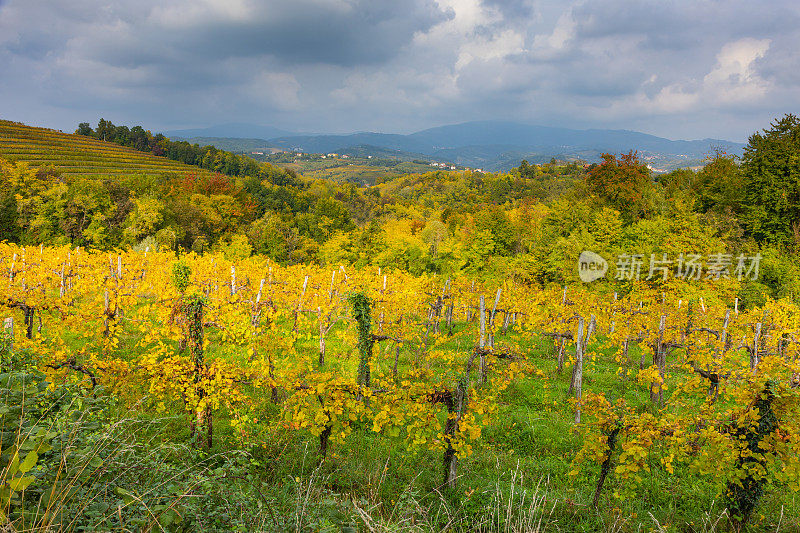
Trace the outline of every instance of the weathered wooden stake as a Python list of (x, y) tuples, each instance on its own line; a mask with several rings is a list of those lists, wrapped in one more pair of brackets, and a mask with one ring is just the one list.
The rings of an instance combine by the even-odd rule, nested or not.
[(752, 349), (751, 353), (750, 364), (752, 371), (753, 369), (754, 374), (758, 365), (760, 356), (759, 351), (760, 341), (762, 326), (761, 322), (756, 324), (756, 328), (754, 336)]
[(565, 356), (565, 351), (566, 339), (565, 337), (561, 337), (558, 354), (557, 361), (557, 373), (560, 374), (563, 372), (563, 368)]
[(454, 307), (454, 302), (451, 296), (451, 298), (447, 308), (446, 317), (446, 322), (448, 330), (448, 334), (452, 335), (452, 323)]
[(293, 332), (297, 331), (299, 316), (302, 309), (302, 304), (307, 288), (308, 283), (309, 275), (305, 276), (301, 294), (298, 300), (296, 308), (294, 314), (294, 319)]
[(324, 367), (326, 347), (325, 342), (325, 331), (322, 314), (321, 307), (318, 306), (317, 312), (318, 316), (319, 328), (319, 347), (318, 362), (320, 367)]
[(381, 312), (379, 320), (378, 327), (379, 334), (383, 334), (383, 327), (385, 314), (384, 309), (385, 311), (385, 302), (383, 301), (385, 292), (387, 287), (387, 278), (385, 274), (383, 277), (383, 285), (381, 291)]
[(13, 352), (14, 336), (14, 322), (13, 317), (8, 317), (3, 320), (3, 333), (7, 350), (9, 353)]
[(494, 324), (496, 312), (500, 301), (502, 288), (498, 288), (490, 317), (489, 324), (489, 333), (488, 337), (489, 343), (489, 348), (492, 349), (494, 348)]
[(581, 409), (582, 387), (583, 363), (583, 340), (584, 318), (578, 317), (579, 322), (576, 340), (576, 355), (575, 370), (570, 388), (570, 392), (574, 389), (576, 400), (577, 400), (574, 421), (576, 424), (581, 422)]
[(398, 366), (400, 351), (400, 343), (396, 341), (395, 346), (395, 353), (393, 369), (393, 380), (397, 379)]
[[(258, 326), (261, 312), (260, 309), (260, 303), (261, 301), (263, 288), (265, 283), (265, 279), (263, 277), (260, 282), (259, 290), (258, 291), (254, 308), (251, 318), (252, 327), (257, 328)], [(255, 335), (255, 329), (253, 333)]]
[(479, 303), (480, 325), (480, 338), (479, 342), (480, 354), (480, 377), (481, 383), (484, 383), (486, 379), (486, 357), (484, 351), (486, 343), (486, 327), (485, 304), (484, 295), (481, 293)]
[(651, 402), (656, 403), (663, 404), (663, 382), (665, 377), (665, 373), (666, 352), (664, 346), (663, 340), (666, 324), (666, 316), (661, 314), (659, 328), (659, 337), (654, 345), (653, 362), (658, 368), (660, 381), (651, 383), (650, 390), (650, 396)]
[(65, 266), (63, 263), (60, 275), (60, 284), (59, 297), (63, 299), (65, 287), (64, 282)]
[(583, 351), (585, 352), (591, 337), (596, 329), (596, 318), (594, 314), (592, 314), (590, 320), (587, 331), (584, 341), (584, 347)]
[[(466, 323), (470, 323), (472, 318), (472, 309), (470, 305), (466, 305)], [(474, 279), (471, 284), (471, 288), (469, 292), (474, 293)]]
[(721, 337), (721, 342), (723, 347), (723, 351), (727, 351), (729, 347), (728, 344), (728, 332), (727, 332), (729, 324), (730, 316), (730, 309), (726, 309), (722, 332)]

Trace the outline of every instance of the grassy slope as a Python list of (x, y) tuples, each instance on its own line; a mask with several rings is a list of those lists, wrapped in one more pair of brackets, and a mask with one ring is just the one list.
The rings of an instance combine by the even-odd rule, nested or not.
[(65, 176), (107, 176), (119, 174), (161, 175), (167, 172), (192, 173), (203, 172), (202, 169), (115, 144), (75, 134), (66, 134), (53, 130), (28, 126), (8, 121), (0, 120), (0, 157), (13, 161), (26, 162), (36, 167), (50, 165)]

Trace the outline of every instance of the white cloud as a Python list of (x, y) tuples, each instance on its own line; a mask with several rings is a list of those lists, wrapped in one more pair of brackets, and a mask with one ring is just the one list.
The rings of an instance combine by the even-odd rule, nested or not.
[(714, 69), (705, 76), (703, 82), (704, 90), (708, 92), (710, 97), (725, 103), (754, 100), (765, 96), (770, 87), (770, 83), (760, 77), (753, 67), (755, 61), (764, 57), (770, 47), (771, 39), (761, 39), (745, 38), (725, 44), (717, 56), (717, 64)]
[(460, 48), (458, 59), (455, 64), (456, 70), (460, 70), (474, 60), (485, 61), (493, 59), (502, 59), (512, 54), (516, 54), (524, 52), (524, 37), (520, 34), (513, 30), (509, 29), (488, 38), (479, 37), (471, 41), (465, 42)]
[(666, 77), (652, 74), (635, 94), (625, 97), (619, 97), (607, 108), (595, 111), (596, 115), (608, 117), (661, 116), (688, 114), (701, 115), (705, 112), (724, 109), (728, 106), (762, 102), (768, 95), (772, 85), (760, 77), (754, 69), (754, 63), (766, 55), (772, 41), (768, 39), (743, 38), (724, 44), (716, 55), (714, 64), (708, 67), (704, 76), (691, 77), (685, 76), (682, 80), (664, 84), (654, 92), (647, 91), (661, 79)]
[(553, 33), (537, 35), (534, 40), (533, 50), (536, 57), (547, 58), (551, 57), (556, 53), (563, 50), (570, 41), (575, 37), (576, 31), (576, 23), (571, 10), (567, 10), (560, 16), (552, 32)]

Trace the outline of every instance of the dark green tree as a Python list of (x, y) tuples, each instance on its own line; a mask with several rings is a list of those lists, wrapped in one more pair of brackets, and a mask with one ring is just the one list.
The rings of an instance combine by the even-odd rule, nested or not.
[(696, 186), (700, 210), (704, 212), (712, 211), (723, 214), (740, 214), (744, 197), (743, 177), (735, 156), (722, 152), (717, 152), (713, 158), (697, 173)]
[(95, 136), (102, 140), (109, 141), (113, 141), (115, 137), (115, 132), (116, 128), (112, 123), (101, 118), (98, 122), (98, 125), (95, 132)]
[(18, 213), (17, 212), (17, 203), (12, 190), (11, 192), (0, 191), (0, 236), (0, 241), (6, 240), (12, 242), (18, 242), (20, 231), (17, 222)]
[(752, 135), (744, 151), (742, 162), (742, 171), (744, 178), (744, 224), (747, 232), (759, 242), (765, 241), (785, 245), (792, 244), (796, 246), (800, 243), (800, 119), (794, 115), (788, 114), (771, 124), (771, 128)]
[(74, 132), (77, 134), (87, 136), (94, 136), (94, 131), (91, 127), (89, 123), (84, 122), (79, 124), (77, 130)]

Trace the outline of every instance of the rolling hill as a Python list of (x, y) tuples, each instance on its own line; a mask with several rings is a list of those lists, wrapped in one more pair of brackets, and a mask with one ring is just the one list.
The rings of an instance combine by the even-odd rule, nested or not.
[(54, 130), (30, 126), (8, 121), (0, 120), (0, 158), (18, 162), (26, 162), (34, 166), (52, 166), (64, 176), (106, 176), (120, 174), (154, 175), (159, 176), (165, 173), (195, 173), (204, 172), (202, 169), (115, 144), (76, 134), (67, 134)]

